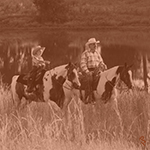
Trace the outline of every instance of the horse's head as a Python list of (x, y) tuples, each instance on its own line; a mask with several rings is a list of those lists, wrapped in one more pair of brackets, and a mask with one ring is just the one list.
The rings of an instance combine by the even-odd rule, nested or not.
[(130, 90), (132, 87), (132, 73), (130, 69), (132, 66), (133, 65), (129, 65), (129, 67), (126, 63), (124, 66), (120, 66), (117, 71), (118, 74), (120, 74), (120, 78), (126, 85)]
[(80, 83), (77, 69), (76, 65), (72, 64), (74, 63), (70, 63), (66, 65), (68, 66), (64, 67), (67, 69), (67, 80), (71, 82), (74, 88), (79, 89), (81, 85), (81, 83)]

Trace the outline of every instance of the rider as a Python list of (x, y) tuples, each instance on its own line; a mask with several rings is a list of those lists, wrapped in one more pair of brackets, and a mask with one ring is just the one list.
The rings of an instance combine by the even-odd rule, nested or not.
[(107, 67), (103, 61), (103, 60), (100, 53), (101, 51), (100, 47), (98, 46), (100, 46), (100, 42), (98, 40), (97, 42), (95, 38), (90, 38), (86, 44), (85, 45), (85, 51), (82, 53), (81, 58), (80, 66), (82, 71), (86, 76), (88, 81), (88, 84), (86, 88), (85, 95), (85, 101), (89, 95), (89, 99), (91, 98), (90, 96), (92, 96), (92, 90), (93, 74), (94, 71), (98, 66), (100, 70), (103, 71), (107, 69)]
[[(32, 91), (33, 93), (33, 88), (31, 88), (31, 84), (33, 83), (33, 80), (35, 80), (37, 72), (45, 68), (46, 64), (50, 64), (50, 63), (49, 61), (45, 61), (42, 56), (43, 53), (45, 49), (45, 47), (41, 47), (39, 44), (38, 46), (36, 46), (31, 49), (32, 63), (32, 69), (29, 73), (28, 78), (28, 83), (27, 92), (31, 93)], [(31, 78), (32, 80), (32, 81), (30, 80)]]

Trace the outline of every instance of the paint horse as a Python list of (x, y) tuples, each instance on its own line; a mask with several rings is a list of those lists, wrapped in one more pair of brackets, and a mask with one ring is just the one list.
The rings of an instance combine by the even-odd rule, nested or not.
[[(117, 96), (116, 89), (120, 86), (120, 82), (123, 82), (130, 90), (132, 87), (132, 74), (131, 69), (130, 71), (131, 66), (127, 66), (126, 64), (123, 66), (116, 66), (101, 73), (97, 76), (97, 79), (93, 91), (94, 89), (94, 98), (97, 99), (101, 99), (106, 103), (110, 100), (113, 95)], [(83, 91), (81, 91), (83, 95)], [(82, 90), (82, 85), (81, 88)]]
[[(36, 81), (37, 83), (35, 84), (40, 84), (40, 86), (37, 91), (36, 91), (31, 94), (29, 94), (26, 92), (28, 81), (23, 79), (25, 75), (17, 75), (13, 76), (11, 86), (12, 96), (15, 103), (16, 108), (18, 109), (21, 103), (21, 99), (24, 97), (29, 103), (33, 101), (39, 102), (37, 101), (48, 102), (48, 100), (50, 100), (54, 102), (61, 108), (63, 108), (63, 104), (65, 103), (65, 95), (66, 91), (65, 90), (76, 88), (79, 88), (81, 84), (80, 84), (78, 75), (76, 67), (73, 63), (70, 63), (65, 65), (59, 66), (47, 71), (43, 71), (41, 74), (41, 77)], [(65, 87), (63, 87), (63, 85), (66, 81)]]
[[(122, 66), (116, 66), (98, 74), (97, 75), (95, 84), (93, 88), (93, 94), (96, 102), (97, 101), (104, 101), (105, 105), (108, 102), (112, 102), (113, 107), (114, 105), (114, 109), (119, 117), (120, 123), (122, 122), (119, 111), (117, 102), (118, 90), (118, 86), (120, 86), (120, 82), (122, 82), (129, 88), (127, 89), (132, 89), (132, 73), (130, 69), (132, 65), (128, 66), (126, 64)], [(83, 83), (81, 78), (80, 83), (81, 83), (81, 87), (80, 91), (75, 89), (75, 90), (70, 91), (70, 96), (71, 95), (73, 94), (71, 92), (78, 93), (78, 96), (86, 105), (87, 103), (85, 99), (85, 92), (86, 84), (88, 83)], [(66, 104), (67, 105), (70, 103), (71, 99), (67, 99)], [(69, 96), (69, 93), (68, 94)]]

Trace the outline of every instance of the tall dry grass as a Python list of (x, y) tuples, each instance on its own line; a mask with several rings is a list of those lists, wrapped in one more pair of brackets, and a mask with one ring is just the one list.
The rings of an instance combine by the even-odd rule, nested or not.
[(149, 145), (150, 141), (149, 126), (148, 122), (149, 118), (150, 102), (150, 95), (149, 95), (143, 91), (138, 91), (136, 90), (131, 93), (123, 93), (119, 96), (118, 101), (118, 105), (122, 122), (120, 125), (120, 121), (113, 108), (111, 102), (104, 105), (101, 101), (97, 102), (96, 105), (85, 105), (80, 102), (73, 99), (69, 107), (69, 117), (68, 124), (66, 125), (63, 118), (61, 118), (61, 112), (56, 111), (51, 109), (48, 104), (44, 103), (37, 103), (33, 102), (28, 106), (23, 108), (19, 111), (14, 111), (13, 103), (10, 91), (8, 87), (1, 83), (0, 90), (0, 150), (57, 150), (76, 150), (78, 149), (85, 150), (139, 150), (144, 147), (139, 138), (143, 136), (146, 142), (145, 148), (150, 149)]

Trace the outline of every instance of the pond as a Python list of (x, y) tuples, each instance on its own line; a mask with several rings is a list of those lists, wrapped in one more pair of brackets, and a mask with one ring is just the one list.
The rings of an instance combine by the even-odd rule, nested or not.
[(81, 54), (84, 48), (84, 44), (86, 43), (89, 38), (94, 37), (101, 42), (102, 57), (109, 68), (118, 65), (124, 64), (125, 62), (129, 64), (134, 64), (133, 69), (133, 78), (142, 78), (142, 61), (141, 57), (144, 52), (147, 56), (149, 62), (150, 50), (150, 32), (146, 30), (141, 30), (143, 31), (132, 29), (134, 30), (121, 30), (117, 29), (115, 30), (109, 29), (93, 30), (95, 29), (89, 30), (80, 30), (54, 29), (56, 30), (48, 29), (39, 30), (26, 30), (2, 31), (0, 37), (0, 71), (2, 78), (4, 82), (10, 83), (12, 76), (15, 74), (27, 73), (31, 68), (31, 58), (30, 54), (31, 52), (31, 48), (35, 45), (40, 45), (46, 47), (43, 56), (45, 60), (51, 61), (52, 67), (67, 63), (70, 61), (79, 62)]

